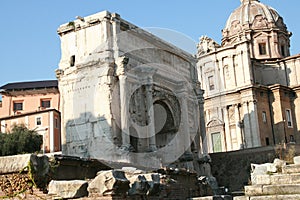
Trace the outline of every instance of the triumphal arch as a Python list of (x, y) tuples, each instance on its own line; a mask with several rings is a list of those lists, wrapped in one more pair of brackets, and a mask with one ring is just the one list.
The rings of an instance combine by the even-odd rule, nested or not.
[(203, 150), (200, 144), (205, 138), (200, 137), (205, 135), (204, 122), (202, 114), (203, 104), (202, 91), (197, 77), (195, 57), (184, 51), (168, 43), (148, 32), (124, 20), (117, 14), (105, 11), (86, 17), (79, 17), (74, 21), (61, 25), (58, 30), (61, 41), (61, 59), (56, 74), (58, 79), (61, 98), (60, 104), (62, 113), (62, 146), (64, 155), (76, 156), (86, 158), (93, 158), (112, 161), (133, 163), (145, 166), (157, 167), (180, 161), (189, 161), (193, 154), (201, 154)]

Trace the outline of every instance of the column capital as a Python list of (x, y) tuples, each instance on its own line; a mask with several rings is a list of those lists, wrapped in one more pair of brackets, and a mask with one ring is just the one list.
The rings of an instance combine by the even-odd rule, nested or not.
[(220, 108), (227, 111), (228, 109), (228, 105), (224, 106), (223, 106)]
[(238, 104), (236, 103), (231, 105), (234, 107), (238, 107)]
[(60, 79), (64, 74), (64, 70), (60, 69), (56, 69), (55, 72), (57, 80), (58, 79)]
[(257, 102), (257, 100), (255, 99), (251, 99), (253, 100), (249, 100), (248, 103), (251, 103), (256, 104)]
[(248, 101), (244, 101), (240, 104), (245, 105), (246, 105), (250, 102)]
[(122, 57), (117, 57), (119, 58), (115, 59), (116, 69), (115, 73), (117, 76), (124, 75), (126, 71), (127, 65), (129, 61), (129, 58), (125, 56), (120, 56)]

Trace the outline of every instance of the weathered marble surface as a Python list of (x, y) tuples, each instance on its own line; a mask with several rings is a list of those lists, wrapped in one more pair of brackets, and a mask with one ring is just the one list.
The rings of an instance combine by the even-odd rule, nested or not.
[(105, 11), (84, 18), (84, 20), (76, 20), (72, 23), (61, 25), (58, 31), (61, 41), (62, 52), (59, 67), (56, 71), (61, 95), (62, 125), (62, 142), (63, 154), (81, 157), (135, 163), (139, 165), (155, 168), (174, 162), (183, 154), (191, 151), (190, 145), (200, 153), (202, 152), (200, 141), (200, 132), (206, 132), (201, 122), (200, 108), (203, 103), (202, 92), (197, 76), (196, 67), (196, 61), (194, 56), (177, 48), (147, 32), (122, 19), (119, 15)]

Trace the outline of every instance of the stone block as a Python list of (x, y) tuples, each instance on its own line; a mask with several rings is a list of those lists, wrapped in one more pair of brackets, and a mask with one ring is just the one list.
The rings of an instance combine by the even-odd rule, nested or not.
[(0, 157), (0, 174), (13, 173), (18, 172), (22, 170), (26, 167), (27, 167), (30, 161), (31, 154), (23, 154), (25, 155), (20, 155), (8, 156)]
[(108, 195), (122, 195), (120, 196), (127, 194), (128, 191), (130, 187), (129, 184), (130, 184), (129, 180), (125, 177), (125, 175), (124, 171), (118, 170), (109, 170), (107, 171), (100, 171), (95, 178), (89, 185), (88, 187), (88, 191), (90, 194), (94, 194), (94, 193), (105, 196)]
[(150, 179), (146, 177), (148, 181), (150, 187), (147, 194), (149, 196), (158, 196), (160, 194), (161, 190), (160, 178), (160, 174), (151, 174), (151, 182)]
[(300, 156), (296, 156), (293, 158), (294, 164), (300, 164)]
[(0, 174), (7, 174), (20, 173), (21, 171), (28, 172), (30, 169), (30, 180), (34, 181), (36, 187), (39, 188), (46, 188), (48, 183), (50, 165), (49, 167), (49, 159), (47, 156), (43, 155), (27, 154), (22, 154), (24, 155), (20, 155), (8, 156), (0, 157)]
[(271, 184), (271, 179), (270, 175), (253, 175), (255, 174), (251, 175), (251, 179), (252, 185), (266, 185)]
[(262, 187), (262, 191), (261, 195), (275, 195), (292, 194), (298, 194), (300, 190), (300, 184), (288, 184), (284, 185), (266, 185)]
[[(250, 198), (249, 200), (300, 200), (300, 195), (296, 194), (297, 195), (275, 195), (259, 196), (255, 196)], [(234, 200), (236, 200), (235, 198)]]
[(253, 185), (251, 186), (245, 186), (245, 194), (248, 196), (254, 196), (261, 195), (263, 191), (263, 186), (261, 185)]
[(250, 200), (250, 197), (246, 196), (237, 196), (232, 198), (234, 199), (232, 200)]
[(273, 162), (276, 168), (277, 168), (277, 172), (281, 172), (284, 165), (285, 167), (286, 165), (286, 161), (278, 159), (279, 158), (274, 159), (274, 162)]
[[(200, 197), (195, 198), (191, 198), (191, 200), (233, 200), (233, 197), (229, 195), (213, 195), (215, 196)], [(245, 200), (243, 199), (242, 199), (240, 200)]]
[(276, 173), (277, 171), (276, 164), (272, 163), (266, 163), (262, 164), (251, 164), (251, 166), (252, 174), (259, 175), (264, 175), (268, 173), (269, 172)]
[(213, 198), (213, 200), (233, 200), (233, 197), (229, 195), (214, 195)]
[(255, 197), (250, 197), (250, 200), (255, 200), (253, 199), (258, 200), (269, 200), (277, 196), (253, 196)]
[(300, 173), (300, 164), (293, 164), (289, 165), (283, 166), (282, 171), (282, 173), (288, 173), (286, 174), (296, 173)]
[(134, 181), (135, 182), (131, 183), (131, 187), (128, 192), (128, 193), (130, 196), (135, 195), (146, 195), (146, 194), (148, 191), (150, 187), (149, 183), (148, 182), (145, 177), (146, 176), (140, 175), (138, 175)]
[(58, 198), (66, 199), (71, 198), (77, 198), (84, 197), (88, 196), (87, 187), (88, 187), (88, 183), (89, 182), (80, 180), (64, 181), (56, 181), (52, 180), (49, 184), (48, 189), (49, 190), (48, 194), (56, 196)]
[[(128, 179), (130, 182), (130, 187), (129, 193), (130, 195), (134, 195), (138, 190), (143, 190), (147, 188), (147, 190), (141, 193), (148, 195), (149, 196), (159, 196), (159, 195), (161, 191), (160, 174), (156, 173), (145, 173), (144, 171), (138, 170), (134, 168), (122, 168), (122, 170), (125, 170), (125, 175)], [(141, 188), (145, 186), (145, 188), (143, 189)], [(136, 188), (139, 187), (140, 187), (140, 189)]]
[(213, 196), (207, 196), (203, 197), (198, 197), (190, 198), (190, 200), (213, 200)]
[(300, 174), (290, 174), (289, 177), (290, 175), (290, 180), (291, 182), (290, 183), (296, 184), (300, 184)]
[(34, 180), (37, 186), (41, 188), (44, 188), (46, 183), (45, 179), (48, 175), (50, 167), (49, 166), (49, 159), (48, 157), (44, 155), (24, 154), (23, 155), (19, 155), (9, 156), (0, 157), (0, 174), (18, 173), (23, 170), (28, 172), (29, 168), (29, 163), (32, 170), (31, 173)]
[[(291, 175), (289, 174), (277, 174), (270, 176), (271, 183), (270, 183), (271, 185), (282, 184), (292, 184), (294, 183)], [(295, 181), (298, 181), (296, 180), (298, 179), (294, 178)]]

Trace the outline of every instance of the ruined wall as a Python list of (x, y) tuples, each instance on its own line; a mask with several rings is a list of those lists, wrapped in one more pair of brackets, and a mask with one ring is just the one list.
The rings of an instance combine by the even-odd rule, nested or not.
[(237, 151), (220, 153), (216, 153), (210, 154), (212, 160), (211, 165), (212, 175), (217, 179), (219, 186), (223, 186), (227, 187), (231, 191), (242, 191), (244, 185), (248, 185), (250, 178), (251, 163), (261, 164), (263, 163), (272, 162), (275, 158), (275, 151), (273, 147), (267, 147), (263, 148), (248, 149)]
[(274, 159), (279, 158), (290, 162), (294, 155), (300, 155), (300, 150), (299, 145), (291, 144), (287, 144), (285, 149), (284, 146), (286, 145), (278, 145), (274, 147), (264, 147), (228, 152), (216, 153), (210, 154), (212, 160), (211, 165), (212, 175), (217, 179), (219, 186), (224, 186), (228, 188), (230, 192), (237, 191), (243, 191), (243, 186), (249, 184), (250, 178), (251, 163), (256, 164), (273, 163)]

